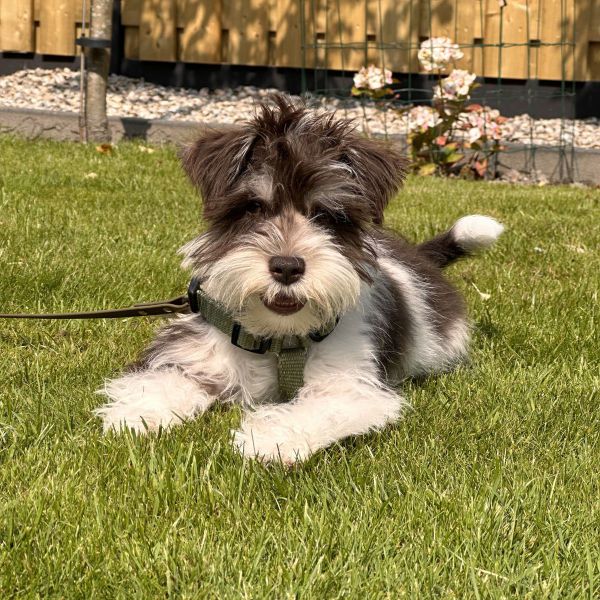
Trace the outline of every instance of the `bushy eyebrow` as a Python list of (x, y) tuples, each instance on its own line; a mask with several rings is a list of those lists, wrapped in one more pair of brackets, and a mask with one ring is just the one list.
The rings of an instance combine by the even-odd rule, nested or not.
[(272, 177), (268, 173), (260, 172), (252, 175), (244, 186), (258, 198), (267, 202), (272, 202), (274, 194), (274, 182)]
[(331, 198), (322, 197), (317, 200), (314, 199), (308, 204), (307, 209), (309, 216), (321, 211), (326, 213), (341, 223), (347, 223), (351, 222), (358, 224), (369, 220), (369, 213), (368, 209), (363, 203), (353, 202), (345, 202), (335, 201)]

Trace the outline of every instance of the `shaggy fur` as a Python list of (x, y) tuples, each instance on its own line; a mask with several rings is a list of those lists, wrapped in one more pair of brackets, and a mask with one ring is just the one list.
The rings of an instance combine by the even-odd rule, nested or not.
[(292, 463), (344, 437), (382, 428), (399, 417), (406, 403), (393, 387), (404, 378), (449, 370), (466, 356), (469, 330), (462, 298), (440, 272), (444, 266), (463, 256), (492, 245), (503, 229), (492, 218), (474, 215), (460, 219), (449, 231), (415, 247), (381, 228), (385, 206), (401, 185), (406, 162), (393, 147), (358, 136), (350, 122), (336, 119), (334, 114), (312, 111), (282, 95), (259, 107), (256, 116), (244, 126), (207, 132), (182, 155), (183, 168), (202, 194), (207, 231), (183, 247), (183, 265), (202, 281), (203, 291), (220, 303), (251, 333), (265, 338), (291, 334), (304, 336), (339, 318), (331, 335), (309, 347), (303, 386), (290, 403), (278, 402), (277, 363), (274, 354), (253, 354), (232, 345), (229, 338), (195, 314), (179, 318), (164, 328), (140, 359), (126, 374), (107, 383), (103, 391), (111, 401), (95, 412), (103, 419), (105, 430), (127, 427), (143, 432), (169, 427), (205, 412), (215, 401), (240, 401), (246, 408), (244, 419), (234, 438), (234, 446), (243, 456)]

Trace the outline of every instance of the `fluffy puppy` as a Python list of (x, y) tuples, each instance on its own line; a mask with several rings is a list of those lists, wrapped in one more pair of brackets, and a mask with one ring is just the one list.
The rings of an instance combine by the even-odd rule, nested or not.
[(248, 333), (264, 340), (307, 335), (334, 327), (328, 336), (308, 343), (302, 385), (289, 402), (280, 401), (277, 354), (250, 352), (233, 344), (232, 339), (197, 313), (178, 318), (162, 329), (140, 360), (123, 375), (106, 383), (103, 392), (111, 401), (97, 410), (106, 430), (128, 428), (143, 432), (174, 426), (203, 413), (216, 401), (239, 401), (246, 409), (240, 428), (234, 435), (234, 446), (243, 456), (293, 463), (345, 437), (383, 428), (401, 416), (405, 402), (394, 387), (404, 378), (449, 370), (466, 356), (469, 333), (464, 304), (459, 294), (442, 274), (442, 268), (458, 258), (492, 245), (503, 227), (491, 218), (474, 215), (461, 218), (449, 231), (419, 245), (412, 245), (382, 229), (384, 208), (401, 186), (406, 161), (391, 146), (359, 136), (351, 123), (326, 112), (315, 112), (281, 94), (260, 106), (255, 117), (243, 126), (205, 132), (183, 155), (183, 167), (202, 195), (207, 231), (183, 247), (184, 265), (201, 283), (202, 291)]

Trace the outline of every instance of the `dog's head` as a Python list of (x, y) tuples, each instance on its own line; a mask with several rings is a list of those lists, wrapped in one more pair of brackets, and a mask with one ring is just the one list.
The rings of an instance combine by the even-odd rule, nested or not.
[(402, 183), (404, 160), (395, 150), (385, 144), (366, 139), (356, 133), (351, 122), (336, 119), (332, 113), (315, 112), (281, 94), (259, 107), (257, 115), (244, 126), (208, 131), (183, 153), (183, 167), (201, 193), (208, 230), (183, 248), (185, 266), (202, 279), (205, 292), (226, 306), (248, 330), (258, 335), (306, 334), (323, 326), (353, 306), (358, 298), (361, 282), (369, 283), (376, 257), (370, 234), (372, 228), (382, 222), (384, 208)]

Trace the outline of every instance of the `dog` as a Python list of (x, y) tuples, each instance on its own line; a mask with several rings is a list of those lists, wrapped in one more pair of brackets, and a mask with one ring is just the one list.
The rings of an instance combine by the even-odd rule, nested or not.
[[(108, 381), (102, 391), (110, 401), (94, 412), (102, 418), (105, 431), (129, 428), (144, 433), (172, 427), (203, 413), (218, 401), (239, 401), (245, 410), (240, 428), (233, 435), (233, 446), (245, 457), (292, 464), (341, 439), (381, 429), (400, 418), (407, 404), (396, 388), (403, 379), (448, 371), (467, 357), (469, 326), (463, 299), (441, 272), (452, 261), (492, 246), (504, 227), (491, 217), (473, 215), (460, 218), (448, 231), (415, 246), (383, 228), (384, 208), (400, 189), (407, 168), (405, 158), (389, 144), (360, 136), (351, 121), (336, 118), (334, 113), (313, 110), (283, 94), (265, 101), (245, 125), (207, 131), (181, 155), (183, 168), (202, 196), (206, 231), (182, 248), (183, 267), (192, 271), (206, 311), (177, 318), (161, 330), (140, 359), (118, 378)], [(285, 339), (297, 340), (286, 351)], [(214, 309), (213, 321), (205, 316)], [(276, 344), (280, 352), (267, 351)]]

